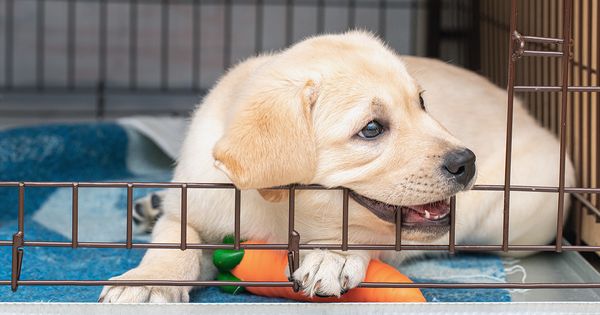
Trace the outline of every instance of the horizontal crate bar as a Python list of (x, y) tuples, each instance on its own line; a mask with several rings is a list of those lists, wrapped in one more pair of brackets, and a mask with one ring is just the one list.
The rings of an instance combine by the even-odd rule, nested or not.
[[(502, 245), (454, 245), (455, 251), (486, 251), (491, 252), (502, 251)], [(348, 244), (348, 250), (397, 250), (397, 245), (393, 244)], [(541, 251), (550, 252), (555, 251), (555, 245), (512, 245), (508, 246), (508, 251)], [(123, 242), (79, 242), (77, 247), (84, 248), (126, 248), (127, 244)], [(132, 249), (146, 249), (150, 248), (163, 249), (180, 249), (180, 243), (131, 243)], [(423, 250), (446, 251), (450, 249), (450, 245), (437, 245), (418, 244), (414, 245), (401, 245), (399, 250)], [(72, 242), (32, 241), (24, 241), (24, 247), (71, 247)], [(288, 244), (240, 244), (240, 248), (244, 249), (281, 250), (288, 250)], [(208, 244), (188, 243), (186, 249), (234, 249), (233, 244)], [(300, 250), (324, 249), (333, 250), (342, 250), (342, 244), (300, 244)], [(600, 251), (600, 246), (583, 246), (565, 245), (561, 248), (566, 251), (584, 251), (589, 252), (596, 251)], [(4, 240), (0, 242), (0, 246), (11, 246), (12, 242)]]
[[(235, 189), (235, 185), (228, 183), (188, 183), (166, 182), (130, 182), (132, 183), (124, 182), (23, 182), (25, 187), (72, 187), (75, 183), (80, 187), (112, 188), (126, 188), (130, 185), (135, 188), (182, 188), (185, 184), (188, 188), (211, 189)], [(0, 182), (0, 187), (18, 187), (19, 182)], [(311, 187), (305, 189), (320, 189)], [(320, 188), (324, 190), (328, 188)]]
[(563, 55), (562, 52), (554, 51), (542, 51), (528, 50), (524, 50), (521, 55), (524, 56), (529, 56), (548, 57), (560, 57)]
[[(203, 6), (222, 6), (222, 0), (169, 0), (169, 5), (188, 5), (193, 2), (196, 2)], [(409, 1), (390, 1), (386, 4), (388, 8), (397, 9), (407, 9), (412, 8), (412, 3)], [(347, 0), (329, 0), (325, 2), (325, 6), (328, 7), (347, 8), (348, 4)], [(378, 3), (374, 1), (356, 1), (356, 7), (361, 8), (379, 8)], [(316, 7), (317, 5), (315, 0), (294, 0), (294, 6), (299, 6)], [(231, 4), (238, 6), (250, 6), (254, 7), (256, 4), (256, 0), (233, 0)], [(89, 2), (96, 3), (105, 1), (109, 3), (127, 3), (131, 0), (77, 0), (81, 2)], [(279, 0), (264, 0), (264, 5), (273, 6), (285, 6), (285, 1)], [(160, 5), (163, 0), (144, 0), (144, 4), (155, 5)], [(67, 0), (43, 0), (49, 2), (64, 2)]]
[[(104, 88), (103, 93), (108, 96), (113, 95), (190, 95), (190, 96), (203, 95), (207, 93), (209, 89), (198, 89), (174, 87), (169, 87), (168, 89), (164, 90), (159, 86), (138, 87), (134, 88), (118, 86), (109, 86)], [(42, 95), (63, 94), (67, 93), (71, 95), (86, 95), (95, 96), (97, 92), (97, 87), (93, 86), (77, 86), (77, 87), (45, 85), (43, 90), (39, 90), (36, 86), (22, 85), (18, 86), (14, 86), (9, 89), (0, 85), (0, 92), (7, 94), (29, 94)]]
[[(515, 86), (515, 91), (518, 92), (560, 92), (563, 88), (559, 86)], [(568, 86), (568, 92), (600, 92), (600, 86)]]
[[(117, 188), (127, 188), (129, 184), (136, 188), (180, 188), (185, 184), (187, 188), (204, 189), (236, 189), (235, 185), (228, 183), (191, 183), (169, 182), (134, 182), (130, 183), (126, 182), (23, 182), (25, 187), (72, 187), (75, 183), (80, 187)], [(508, 188), (512, 191), (527, 192), (558, 192), (558, 187), (544, 186), (512, 185)], [(314, 184), (309, 185), (296, 185), (295, 190), (342, 190), (346, 188), (342, 187), (325, 187)], [(564, 192), (571, 193), (600, 193), (600, 187), (596, 188), (578, 187), (567, 187)], [(483, 191), (504, 191), (504, 185), (476, 185), (470, 190)], [(0, 187), (18, 187), (19, 182), (0, 182)], [(280, 190), (289, 189), (289, 185), (270, 188)]]
[[(103, 286), (107, 285), (116, 286), (234, 286), (257, 287), (293, 287), (293, 282), (269, 282), (265, 281), (261, 282), (247, 281), (200, 281), (178, 280), (20, 280), (18, 285), (41, 286), (55, 286), (59, 285), (80, 286)], [(513, 289), (571, 289), (600, 288), (600, 283), (491, 283), (408, 283), (386, 282), (362, 282), (357, 286), (364, 288), (429, 288), (452, 289), (496, 289), (500, 288)], [(0, 285), (7, 285), (11, 282), (3, 280)]]
[(560, 38), (542, 37), (536, 36), (521, 36), (520, 38), (526, 42), (537, 43), (557, 44), (562, 44), (564, 39)]

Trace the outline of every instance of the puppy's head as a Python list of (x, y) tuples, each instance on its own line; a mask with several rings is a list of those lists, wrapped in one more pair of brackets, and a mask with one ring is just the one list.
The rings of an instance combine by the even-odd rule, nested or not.
[(404, 237), (410, 240), (432, 240), (448, 231), (448, 197), (471, 187), (475, 176), (475, 156), (427, 113), (427, 96), (407, 71), (400, 59), (371, 34), (351, 32), (346, 34), (315, 37), (304, 41), (275, 56), (257, 69), (240, 89), (235, 111), (223, 137), (214, 148), (215, 163), (240, 189), (259, 189), (266, 199), (276, 201), (283, 199), (281, 192), (265, 190), (270, 187), (294, 183), (315, 183), (330, 187), (342, 186), (351, 189), (352, 206), (362, 211), (369, 211), (382, 220), (393, 223), (398, 213), (402, 217)]

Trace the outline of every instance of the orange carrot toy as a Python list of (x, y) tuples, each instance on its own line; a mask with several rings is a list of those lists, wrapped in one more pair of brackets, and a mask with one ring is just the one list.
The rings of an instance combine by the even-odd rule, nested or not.
[[(287, 252), (283, 250), (216, 250), (213, 255), (213, 261), (219, 270), (218, 280), (235, 281), (288, 281), (285, 273), (288, 263)], [(286, 298), (299, 301), (320, 302), (426, 302), (420, 290), (416, 288), (353, 288), (339, 298), (335, 297), (309, 297), (300, 292), (294, 292), (292, 288), (286, 287), (248, 287), (244, 289), (254, 294), (270, 297)], [(371, 260), (366, 273), (365, 282), (380, 282), (413, 283), (410, 279), (391, 266), (377, 260)], [(243, 287), (235, 286), (223, 286), (221, 290), (234, 294), (243, 291)], [(245, 244), (264, 244), (264, 242), (252, 241)], [(232, 243), (232, 238), (227, 237), (224, 243)]]

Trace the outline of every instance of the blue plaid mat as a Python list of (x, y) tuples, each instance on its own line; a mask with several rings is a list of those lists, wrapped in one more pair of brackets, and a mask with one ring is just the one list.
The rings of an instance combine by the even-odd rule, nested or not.
[[(152, 141), (131, 129), (115, 123), (95, 123), (89, 124), (39, 126), (0, 131), (0, 181), (164, 181), (169, 179), (171, 162)], [(108, 279), (137, 265), (143, 255), (144, 250), (103, 249), (39, 248), (27, 247), (25, 251), (21, 279)], [(401, 271), (416, 282), (507, 282), (503, 263), (497, 256), (469, 254), (412, 261), (401, 266)], [(79, 241), (121, 241), (125, 240), (126, 189), (80, 189), (79, 218)], [(71, 188), (27, 188), (25, 198), (25, 236), (26, 240), (70, 241)], [(75, 287), (61, 286), (53, 287), (21, 286), (16, 293), (12, 293), (9, 286), (0, 286), (0, 302), (16, 301), (27, 302), (45, 301), (64, 302), (95, 302), (101, 290), (101, 287)], [(509, 291), (502, 289), (470, 290), (441, 289), (422, 289), (426, 299), (431, 302), (496, 301), (510, 301)], [(10, 240), (16, 229), (17, 199), (16, 188), (0, 188), (0, 240)], [(287, 300), (267, 298), (245, 294), (234, 296), (222, 293), (217, 288), (195, 289), (190, 297), (193, 302), (291, 302)], [(11, 247), (0, 247), (0, 280), (9, 280), (11, 272)], [(135, 198), (153, 191), (149, 189), (136, 189)]]

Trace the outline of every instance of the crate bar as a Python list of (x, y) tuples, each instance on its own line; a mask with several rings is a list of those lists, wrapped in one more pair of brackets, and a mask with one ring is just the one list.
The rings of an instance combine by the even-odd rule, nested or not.
[[(410, 3), (409, 12), (409, 22), (410, 28), (414, 30), (418, 29), (418, 25), (417, 16), (419, 13), (420, 9), (419, 5), (415, 1), (411, 1)], [(418, 54), (417, 49), (418, 49), (417, 44), (417, 32), (411, 32), (411, 35), (409, 40), (410, 54), (412, 55), (416, 55)]]
[[(127, 248), (127, 244), (122, 242), (78, 242), (78, 248)], [(179, 242), (177, 243), (132, 243), (132, 249), (145, 249), (149, 248), (162, 249), (177, 249), (181, 250), (181, 246)], [(208, 250), (225, 249), (234, 249), (234, 244), (212, 244), (186, 243), (186, 249), (204, 249)], [(71, 242), (38, 241), (26, 241), (23, 246), (32, 247), (71, 247)], [(247, 249), (260, 249), (283, 250), (288, 248), (288, 244), (240, 244), (240, 248)], [(13, 243), (9, 241), (0, 241), (0, 246), (9, 246)]]
[(383, 38), (386, 38), (387, 30), (387, 21), (386, 17), (387, 5), (387, 0), (381, 0), (379, 1), (378, 10), (378, 31), (379, 35)]
[(342, 218), (342, 251), (347, 251), (348, 249), (348, 233), (349, 225), (348, 227), (349, 221), (349, 212), (348, 208), (349, 196), (349, 191), (346, 187), (343, 190)]
[[(550, 124), (548, 120), (550, 116), (550, 109), (551, 111), (550, 102), (550, 95), (544, 94), (542, 95), (543, 105), (543, 112), (542, 110), (543, 118), (543, 127), (549, 128)], [(553, 84), (549, 82), (550, 78), (549, 69), (551, 68), (551, 64), (553, 60), (549, 58), (544, 58), (543, 63), (542, 71), (543, 83), (544, 85)], [(550, 36), (551, 18), (546, 18), (543, 24), (542, 34), (547, 37)], [(543, 2), (542, 5), (543, 11), (544, 16), (550, 17), (550, 4)], [(538, 46), (546, 47), (549, 45), (540, 44)]]
[(10, 282), (12, 291), (15, 292), (19, 286), (23, 255), (24, 237), (24, 196), (25, 186), (20, 182), (18, 190), (18, 232), (13, 235), (11, 246), (12, 246), (12, 261), (11, 280)]
[(106, 80), (107, 76), (107, 13), (107, 9), (108, 3), (105, 1), (101, 1), (99, 4), (99, 37), (98, 48), (99, 46), (98, 55), (98, 78), (99, 84), (103, 84)]
[[(597, 187), (600, 187), (600, 136), (597, 134), (600, 133), (600, 108), (596, 108), (596, 134), (597, 132), (596, 141), (596, 183)], [(596, 70), (596, 82), (600, 87), (600, 30), (596, 27), (596, 46), (597, 50), (596, 59), (596, 65), (598, 68), (594, 70)], [(597, 9), (596, 14), (597, 19), (600, 20), (600, 4), (597, 3), (596, 6)], [(600, 194), (596, 196), (596, 205), (600, 207)], [(596, 95), (597, 104), (600, 103), (600, 95)]]
[[(181, 235), (180, 236), (180, 250), (187, 250), (187, 200), (187, 188), (188, 188), (187, 184), (181, 184), (181, 207), (180, 212), (181, 210), (180, 231)], [(236, 202), (237, 204), (237, 199)]]
[(504, 252), (508, 251), (509, 233), (510, 192), (511, 170), (512, 146), (513, 118), (514, 89), (515, 77), (515, 63), (516, 61), (513, 55), (515, 51), (516, 28), (517, 8), (517, 0), (511, 0), (510, 31), (510, 35), (508, 61), (508, 74), (507, 91), (508, 96), (506, 129), (505, 164), (504, 184), (503, 227), (502, 244)]
[[(18, 282), (20, 285), (39, 286), (103, 286), (107, 285), (116, 286), (190, 286), (202, 286), (241, 285), (249, 287), (292, 287), (292, 282), (286, 282), (269, 281), (259, 282), (253, 282), (241, 281), (237, 282), (233, 281), (201, 281), (179, 280), (22, 280)], [(10, 281), (0, 281), (0, 285), (6, 285), (10, 284)]]
[(294, 185), (290, 185), (288, 189), (288, 193), (289, 197), (288, 198), (288, 250), (292, 252), (292, 245), (293, 233), (295, 229), (295, 194), (296, 186)]
[(137, 75), (138, 45), (138, 0), (131, 0), (129, 3), (129, 69), (129, 89), (134, 91), (137, 87)]
[(71, 225), (72, 229), (71, 234), (71, 247), (75, 250), (78, 246), (78, 207), (79, 191), (77, 183), (73, 183), (72, 188), (72, 210)]
[[(294, 273), (299, 267), (300, 259), (299, 250), (300, 252), (300, 236), (296, 230), (294, 226), (295, 222), (295, 191), (296, 185), (292, 184), (289, 188), (288, 192), (289, 196), (288, 227), (288, 248), (287, 246), (288, 254), (288, 263), (290, 279)], [(293, 288), (294, 292), (298, 292), (300, 289), (299, 283), (295, 282)]]
[(490, 52), (492, 63), (491, 72), (492, 76), (492, 80), (495, 84), (500, 85), (499, 79), (500, 67), (499, 63), (500, 57), (499, 50), (500, 50), (499, 46), (498, 33), (500, 32), (498, 27), (496, 26), (498, 24), (497, 19), (497, 15), (500, 11), (499, 6), (503, 5), (498, 1), (490, 1), (493, 12), (494, 12), (493, 19), (496, 25), (491, 28), (491, 54)]
[(397, 251), (401, 251), (402, 249), (402, 210), (398, 209), (395, 214), (395, 241), (394, 250)]
[[(572, 194), (573, 197), (578, 201), (586, 208), (587, 208), (589, 213), (593, 213), (598, 218), (600, 218), (600, 210), (596, 207), (588, 200), (584, 197), (579, 194)], [(582, 222), (578, 222), (579, 225)]]
[[(583, 153), (583, 142), (581, 138), (583, 135), (583, 110), (584, 104), (583, 93), (576, 94), (577, 99), (576, 103), (571, 103), (571, 108), (575, 113), (575, 104), (577, 104), (578, 111), (578, 115), (573, 117), (572, 123), (575, 125), (570, 127), (573, 128), (578, 125), (577, 131), (578, 137), (573, 137), (579, 139), (575, 145), (579, 149), (577, 155), (577, 161), (573, 161), (578, 166), (577, 174), (582, 174), (578, 179), (578, 186), (584, 187), (586, 183), (583, 173), (585, 167)], [(579, 40), (577, 41), (578, 47), (573, 49), (578, 52), (579, 65), (583, 64), (583, 44), (584, 40), (583, 33), (583, 0), (579, 0), (579, 4), (578, 17), (573, 19), (578, 21), (577, 26), (573, 25), (573, 29), (577, 29)], [(580, 65), (577, 72), (579, 84), (583, 85), (584, 72)], [(570, 71), (575, 72), (575, 68), (572, 64)], [(574, 53), (572, 53), (570, 57), (574, 58)], [(575, 15), (575, 10), (573, 10), (573, 15)], [(577, 123), (574, 122), (577, 117)]]
[(255, 13), (255, 41), (254, 45), (255, 47), (255, 54), (259, 54), (263, 49), (263, 30), (264, 8), (264, 4), (263, 0), (256, 0)]
[(292, 43), (293, 39), (294, 27), (293, 29), (294, 23), (294, 4), (292, 0), (287, 0), (285, 4), (285, 18), (286, 22), (285, 27), (285, 42), (286, 47), (290, 46)]
[(564, 39), (560, 38), (545, 37), (533, 36), (522, 36), (521, 39), (522, 39), (526, 42), (536, 43), (555, 44), (562, 44)]
[(240, 247), (240, 242), (241, 220), (241, 192), (240, 190), (236, 188), (235, 191), (235, 201), (234, 199), (235, 206), (234, 213), (235, 211), (234, 226), (234, 249), (239, 251)]
[[(192, 2), (200, 2), (207, 5), (218, 5), (222, 4), (222, 0), (173, 0), (169, 2), (172, 5), (184, 5)], [(395, 9), (406, 9), (411, 5), (406, 1), (388, 1), (388, 8)], [(328, 6), (339, 8), (348, 8), (348, 0), (328, 0)], [(377, 2), (373, 1), (357, 1), (357, 7), (376, 9), (378, 6)], [(315, 0), (292, 0), (296, 6), (311, 7), (315, 7)], [(257, 2), (254, 0), (235, 0), (236, 5), (252, 6)], [(264, 2), (270, 5), (282, 5), (283, 1), (279, 0), (267, 0)], [(111, 3), (123, 3), (131, 0), (101, 0)], [(150, 4), (156, 4), (161, 2), (163, 0), (146, 0), (143, 2)], [(78, 0), (82, 2), (99, 2), (99, 0)], [(57, 2), (66, 0), (46, 0), (49, 1), (53, 1)]]
[(566, 122), (567, 110), (568, 94), (570, 55), (569, 57), (570, 45), (568, 44), (571, 33), (571, 20), (572, 0), (564, 0), (563, 5), (563, 9), (564, 15), (562, 35), (565, 43), (562, 48), (563, 53), (562, 62), (562, 80), (561, 103), (560, 136), (560, 154), (559, 177), (558, 210), (556, 244), (556, 251), (561, 253), (562, 247), (564, 212), (565, 188), (566, 151)]
[(456, 232), (456, 196), (452, 196), (450, 199), (450, 222), (449, 243), (449, 253), (451, 254), (455, 254), (456, 250), (456, 236), (455, 238)]
[[(587, 159), (588, 163), (587, 180), (588, 186), (592, 186), (592, 166), (593, 162), (592, 155), (592, 130), (593, 126), (592, 121), (592, 107), (593, 109), (592, 101), (593, 101), (591, 93), (587, 93), (588, 99), (588, 108), (587, 123), (589, 136), (587, 138)], [(587, 70), (587, 84), (590, 85), (592, 84), (592, 73), (591, 69), (593, 60), (591, 43), (593, 39), (592, 40), (593, 28), (592, 30), (593, 18), (592, 3), (588, 1), (588, 31), (587, 29), (589, 47), (588, 52), (587, 59), (590, 67)], [(597, 54), (600, 55), (600, 49), (597, 45)], [(598, 82), (598, 88), (600, 92), (600, 82)], [(581, 230), (579, 230), (577, 235), (581, 234)], [(578, 225), (581, 221), (583, 216), (581, 216)], [(597, 73), (597, 76), (600, 77), (600, 73)], [(600, 45), (600, 41), (595, 44)], [(600, 187), (600, 182), (596, 184)], [(600, 169), (595, 171), (599, 173)], [(599, 120), (596, 124), (600, 124)], [(598, 32), (597, 28), (595, 32)], [(580, 212), (583, 210), (581, 208)], [(600, 16), (597, 18), (600, 19)], [(591, 195), (590, 198), (591, 201)]]
[(169, 0), (162, 0), (160, 4), (161, 15), (160, 16), (160, 48), (160, 86), (163, 91), (168, 89), (169, 67), (169, 25), (170, 21), (169, 19), (170, 9)]
[[(282, 281), (218, 281), (180, 280), (21, 280), (20, 285), (37, 286), (104, 286), (108, 285), (113, 286), (196, 286), (200, 287), (205, 286), (223, 286), (268, 287), (292, 287), (294, 283)], [(500, 288), (511, 289), (587, 289), (600, 288), (600, 283), (545, 283), (541, 282), (531, 283), (406, 283), (402, 282), (398, 283), (388, 282), (361, 282), (357, 287), (366, 288), (425, 288), (448, 289), (496, 289)], [(8, 285), (11, 281), (0, 281), (0, 285)]]
[(317, 33), (321, 35), (324, 31), (325, 27), (325, 0), (318, 0), (317, 3)]
[[(558, 92), (562, 91), (562, 86), (515, 86), (515, 92)], [(594, 92), (600, 92), (600, 86), (568, 86), (567, 88), (568, 92), (585, 92), (589, 93)]]
[[(77, 182), (79, 187), (125, 188), (130, 184), (137, 188), (181, 188), (185, 183), (188, 188), (207, 189), (235, 189), (234, 185), (230, 183), (194, 183), (172, 182), (135, 182), (131, 183), (123, 182)], [(558, 187), (546, 186), (540, 186), (512, 185), (508, 187), (510, 191), (529, 192), (559, 192)], [(74, 182), (23, 182), (24, 185), (30, 187), (71, 187)], [(596, 194), (600, 193), (600, 187), (595, 188), (581, 187), (565, 187), (565, 193), (577, 193)], [(326, 187), (312, 184), (310, 185), (296, 185), (294, 190), (342, 190), (346, 188), (342, 187)], [(474, 185), (471, 190), (480, 191), (504, 191), (505, 185)], [(0, 182), (0, 187), (18, 187), (20, 182)], [(277, 190), (288, 190), (290, 185), (269, 188)]]
[(580, 246), (582, 241), (582, 235), (583, 213), (583, 207), (577, 198), (573, 204), (575, 208), (575, 244), (576, 246)]
[(231, 49), (232, 41), (232, 5), (231, 0), (224, 0), (223, 3), (224, 16), (223, 19), (223, 41), (224, 39), (223, 48), (223, 71), (227, 70), (231, 64), (231, 59), (232, 47)]
[(200, 80), (201, 64), (200, 60), (201, 54), (200, 44), (201, 40), (201, 34), (200, 5), (196, 0), (192, 4), (192, 45), (192, 85), (191, 83), (192, 90), (197, 91), (200, 89)]
[(76, 49), (76, 16), (75, 12), (76, 8), (76, 0), (69, 0), (67, 10), (67, 76), (67, 86), (69, 90), (73, 90), (75, 87), (75, 79)]
[(105, 96), (106, 90), (107, 68), (107, 9), (108, 3), (102, 0), (99, 4), (99, 21), (98, 64), (98, 77), (96, 87), (96, 118), (103, 118), (105, 115)]
[[(348, 12), (347, 21), (348, 29), (354, 29), (356, 25), (356, 0), (349, 0), (348, 5)], [(412, 19), (412, 14), (411, 17)]]
[(4, 47), (5, 51), (4, 62), (5, 60), (4, 73), (4, 85), (7, 90), (11, 90), (13, 83), (13, 71), (14, 37), (14, 0), (6, 0), (5, 3), (5, 42)]
[[(469, 39), (470, 45), (469, 49), (470, 69), (473, 70), (481, 70), (481, 51), (482, 53), (481, 44), (481, 29), (479, 21), (479, 16), (481, 13), (480, 7), (482, 2), (478, 0), (470, 1), (471, 9), (471, 18), (470, 20), (471, 36)], [(416, 21), (412, 28), (416, 30)], [(410, 18), (414, 18), (412, 13)], [(416, 32), (412, 32), (415, 34), (412, 36), (416, 36)]]
[(24, 229), (24, 203), (25, 185), (22, 181), (18, 186), (18, 231), (23, 233)]
[(44, 86), (44, 72), (45, 64), (44, 66), (45, 56), (45, 29), (44, 31), (45, 23), (45, 5), (44, 0), (38, 0), (36, 3), (36, 28), (37, 26), (36, 35), (36, 86), (38, 90), (43, 90)]
[[(456, 251), (477, 251), (494, 252), (503, 251), (502, 245), (455, 245)], [(555, 245), (510, 245), (508, 250), (513, 251), (534, 251), (555, 252)], [(126, 248), (127, 243), (109, 242), (78, 242), (78, 248)], [(348, 250), (396, 250), (395, 244), (353, 244), (348, 246)], [(145, 249), (149, 248), (164, 249), (180, 249), (180, 243), (132, 243), (132, 249)], [(71, 242), (33, 241), (24, 241), (23, 246), (28, 247), (71, 247)], [(400, 250), (416, 250), (449, 251), (449, 245), (428, 245), (418, 244), (416, 245), (402, 245)], [(287, 244), (240, 244), (240, 248), (250, 250), (254, 249), (285, 250), (289, 247)], [(209, 250), (222, 249), (234, 249), (233, 245), (225, 244), (205, 244), (187, 243), (187, 249), (205, 249)], [(341, 250), (341, 245), (337, 244), (299, 244), (298, 248), (302, 250), (318, 249)], [(574, 251), (589, 252), (600, 251), (600, 246), (586, 246), (564, 245), (562, 251)], [(0, 241), (0, 246), (11, 246), (13, 242), (7, 241)]]
[(522, 52), (522, 56), (529, 56), (548, 57), (561, 57), (563, 56), (563, 52), (551, 51), (543, 51), (529, 50), (525, 50)]
[(491, 289), (495, 288), (516, 289), (569, 289), (600, 288), (600, 283), (400, 283), (378, 282), (363, 282), (358, 285), (358, 287), (365, 288), (427, 288), (450, 289)]
[(132, 231), (133, 209), (133, 185), (131, 184), (127, 184), (127, 216), (126, 221), (127, 219), (126, 226), (126, 248), (131, 250), (132, 246), (132, 241), (133, 235)]

